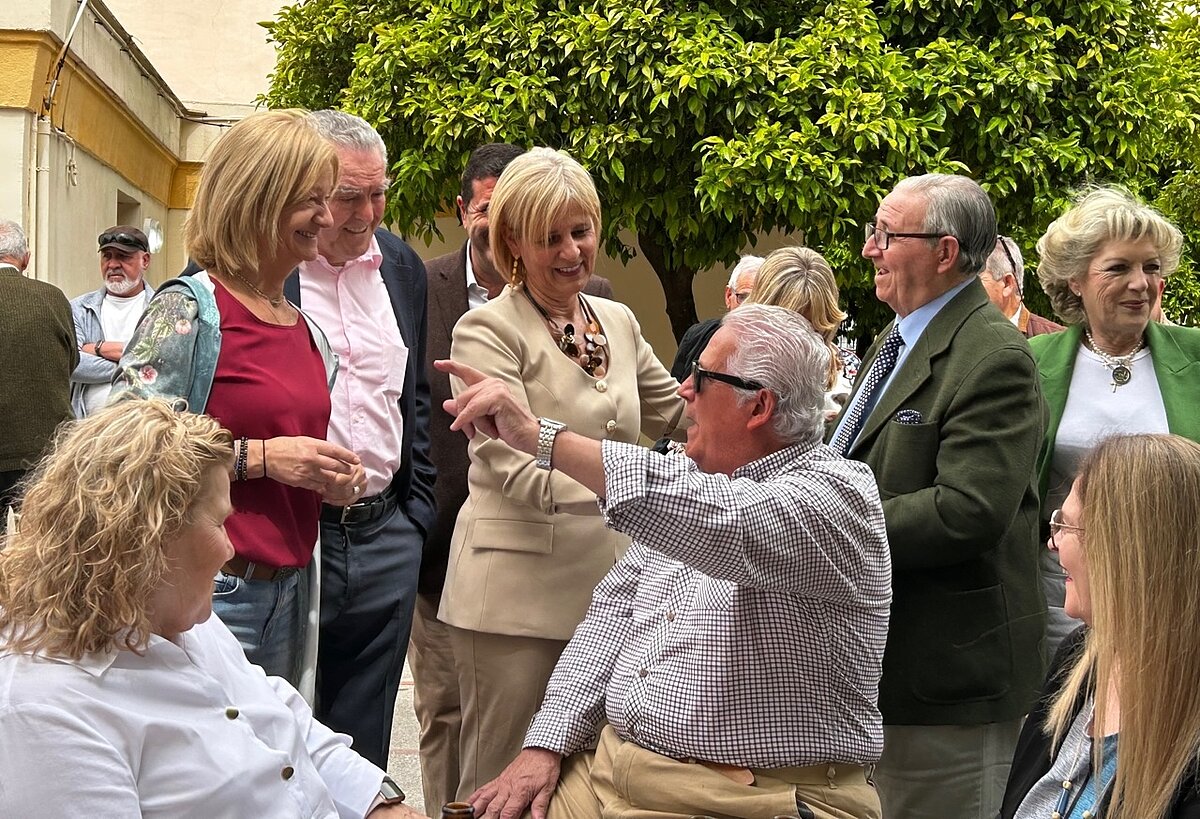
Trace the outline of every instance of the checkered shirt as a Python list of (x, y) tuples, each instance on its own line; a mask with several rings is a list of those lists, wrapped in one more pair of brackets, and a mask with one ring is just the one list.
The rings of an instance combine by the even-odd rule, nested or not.
[(525, 745), (569, 754), (593, 744), (605, 716), (621, 737), (664, 755), (760, 768), (809, 765), (824, 762), (870, 763), (879, 759), (883, 736), (877, 701), (891, 592), (891, 565), (881, 505), (873, 475), (865, 465), (841, 458), (825, 445), (789, 447), (742, 467), (731, 476), (701, 473), (688, 458), (660, 455), (631, 444), (603, 442), (607, 500), (600, 503), (608, 524), (634, 538), (628, 553), (597, 586), (589, 610), (555, 668), (541, 707), (526, 736)]

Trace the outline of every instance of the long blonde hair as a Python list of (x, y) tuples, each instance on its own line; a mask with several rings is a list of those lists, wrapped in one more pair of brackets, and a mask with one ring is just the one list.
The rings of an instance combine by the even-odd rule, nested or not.
[(838, 350), (834, 342), (838, 328), (847, 315), (838, 307), (839, 291), (831, 266), (821, 254), (807, 247), (784, 247), (769, 254), (758, 271), (754, 286), (746, 302), (783, 307), (798, 313), (808, 321), (822, 338), (830, 352), (830, 362), (826, 377), (826, 390), (832, 389), (842, 371), (842, 366)]
[[(1200, 621), (1200, 463), (1200, 444), (1174, 435), (1139, 435), (1112, 437), (1095, 448), (1080, 470), (1076, 488), (1082, 503), (1083, 548), (1091, 599), (1091, 625), (1080, 657), (1051, 707), (1046, 728), (1058, 748), (1070, 727), (1079, 698), (1093, 692), (1097, 714), (1103, 714), (1115, 694), (1120, 706), (1119, 749), (1109, 817), (1116, 819), (1153, 819), (1164, 816), (1183, 777), (1194, 768), (1200, 748), (1200, 643), (1187, 631)], [(1093, 763), (1099, 769), (1103, 737), (1095, 732)]]
[(156, 399), (129, 399), (79, 421), (63, 425), (50, 451), (30, 477), (17, 530), (0, 549), (0, 632), (11, 631), (7, 645), (19, 652), (43, 651), (53, 656), (77, 659), (86, 654), (118, 648), (141, 650), (150, 637), (148, 603), (161, 581), (166, 564), (162, 546), (188, 523), (208, 469), (226, 468), (232, 457), (232, 437), (212, 417), (174, 411), (167, 402)]

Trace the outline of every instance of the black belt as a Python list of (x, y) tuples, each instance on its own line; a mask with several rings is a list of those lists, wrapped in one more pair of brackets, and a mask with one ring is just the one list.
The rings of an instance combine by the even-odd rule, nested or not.
[(320, 516), (321, 521), (343, 525), (362, 524), (377, 520), (390, 510), (395, 497), (393, 491), (390, 487), (384, 491), (376, 495), (364, 498), (353, 504), (346, 506), (338, 506), (323, 504)]

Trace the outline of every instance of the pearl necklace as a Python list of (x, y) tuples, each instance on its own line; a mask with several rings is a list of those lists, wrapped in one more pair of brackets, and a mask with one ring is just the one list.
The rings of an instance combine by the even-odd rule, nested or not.
[(1117, 386), (1123, 386), (1131, 380), (1132, 375), (1131, 371), (1133, 362), (1133, 356), (1141, 350), (1144, 345), (1144, 338), (1139, 338), (1138, 342), (1131, 351), (1123, 355), (1113, 356), (1101, 349), (1096, 343), (1089, 329), (1085, 329), (1085, 333), (1091, 349), (1102, 359), (1106, 367), (1111, 371), (1112, 379), (1112, 392), (1115, 393)]

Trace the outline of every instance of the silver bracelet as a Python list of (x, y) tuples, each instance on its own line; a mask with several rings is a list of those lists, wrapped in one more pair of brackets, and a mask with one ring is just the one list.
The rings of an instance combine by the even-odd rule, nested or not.
[(551, 470), (551, 459), (554, 442), (558, 433), (567, 428), (565, 424), (548, 418), (538, 418), (539, 428), (536, 456), (536, 467), (546, 470)]

